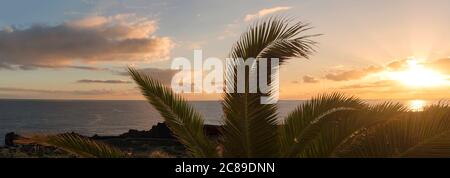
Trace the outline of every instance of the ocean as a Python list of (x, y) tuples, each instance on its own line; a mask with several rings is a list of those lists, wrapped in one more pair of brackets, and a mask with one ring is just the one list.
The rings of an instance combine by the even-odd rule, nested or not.
[[(102, 135), (117, 135), (126, 132), (130, 129), (147, 130), (159, 122), (163, 121), (159, 114), (145, 101), (110, 101), (50, 100), (4, 100), (0, 100), (0, 145), (4, 145), (4, 135), (9, 132), (15, 132), (20, 134), (43, 133), (50, 134), (48, 133), (74, 132), (90, 136), (95, 134)], [(192, 106), (203, 114), (206, 124), (220, 124), (222, 120), (222, 114), (220, 101), (191, 101)], [(291, 111), (304, 101), (297, 100), (295, 101), (279, 101), (279, 115), (282, 119)], [(404, 103), (412, 109), (420, 109), (423, 105), (438, 102), (436, 101), (414, 100), (408, 101), (398, 101)]]

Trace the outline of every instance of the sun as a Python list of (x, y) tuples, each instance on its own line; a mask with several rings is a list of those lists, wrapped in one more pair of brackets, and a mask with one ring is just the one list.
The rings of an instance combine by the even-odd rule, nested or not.
[(413, 87), (429, 87), (442, 86), (447, 84), (448, 82), (445, 75), (441, 74), (438, 72), (431, 69), (426, 68), (424, 65), (419, 63), (417, 59), (412, 59), (407, 61), (408, 65), (406, 69), (402, 71), (394, 72), (390, 73), (390, 77), (394, 80), (401, 82), (406, 85)]
[(412, 111), (423, 111), (424, 108), (426, 104), (427, 104), (425, 100), (411, 100), (413, 101), (409, 101), (409, 109)]

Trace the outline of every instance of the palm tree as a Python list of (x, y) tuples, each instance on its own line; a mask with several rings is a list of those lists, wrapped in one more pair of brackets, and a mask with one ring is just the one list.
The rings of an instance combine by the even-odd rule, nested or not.
[[(384, 157), (414, 156), (431, 154), (438, 156), (450, 156), (450, 137), (449, 106), (441, 104), (427, 108), (421, 113), (409, 113), (401, 104), (387, 103), (375, 105), (369, 105), (356, 97), (349, 97), (339, 93), (324, 94), (303, 103), (279, 123), (276, 104), (260, 104), (260, 96), (267, 96), (261, 92), (249, 93), (247, 87), (244, 93), (224, 93), (222, 105), (224, 113), (224, 121), (221, 131), (222, 135), (219, 140), (211, 140), (204, 132), (204, 118), (186, 100), (156, 80), (139, 72), (137, 69), (129, 68), (129, 72), (150, 104), (156, 108), (173, 134), (185, 147), (190, 156), (199, 158), (212, 157), (351, 157), (367, 157), (371, 156)], [(308, 24), (300, 22), (291, 25), (292, 20), (284, 18), (270, 18), (264, 21), (258, 22), (251, 26), (234, 45), (229, 56), (233, 58), (279, 58), (282, 65), (289, 60), (301, 58), (307, 58), (314, 52), (313, 47), (315, 43), (311, 38), (318, 35), (304, 35), (310, 28)], [(94, 157), (120, 157), (125, 155), (115, 149), (82, 137), (69, 137), (65, 134), (38, 141), (68, 150), (73, 153), (88, 153), (81, 156)], [(236, 75), (226, 76), (226, 82), (235, 81)], [(227, 68), (228, 71), (236, 68)], [(268, 74), (268, 79), (273, 74)]]

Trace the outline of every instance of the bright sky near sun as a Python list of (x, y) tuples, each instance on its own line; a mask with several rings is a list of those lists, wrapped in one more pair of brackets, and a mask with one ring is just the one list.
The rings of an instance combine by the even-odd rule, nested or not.
[[(169, 69), (172, 59), (176, 57), (193, 58), (193, 49), (203, 49), (203, 58), (212, 57), (225, 58), (232, 45), (246, 28), (256, 20), (274, 15), (283, 15), (310, 23), (314, 28), (307, 33), (324, 35), (314, 38), (318, 43), (315, 54), (308, 60), (295, 58), (281, 68), (281, 99), (305, 99), (322, 92), (339, 91), (368, 99), (450, 99), (450, 0), (420, 0), (300, 0), (267, 1), (257, 0), (236, 1), (222, 0), (213, 1), (195, 0), (40, 0), (1, 0), (0, 11), (0, 98), (71, 99), (142, 99), (134, 84), (124, 71), (126, 65), (134, 65), (167, 84), (176, 72)], [(219, 99), (217, 95), (198, 95), (186, 96), (190, 99)]]

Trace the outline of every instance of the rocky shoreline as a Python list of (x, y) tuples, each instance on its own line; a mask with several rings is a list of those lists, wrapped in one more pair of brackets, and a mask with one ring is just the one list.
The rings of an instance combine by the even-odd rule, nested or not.
[[(103, 136), (95, 135), (89, 138), (99, 141), (101, 141), (116, 147), (127, 153), (132, 157), (187, 157), (184, 146), (179, 143), (173, 136), (171, 132), (165, 123), (159, 123), (153, 126), (150, 130), (146, 131), (130, 130), (128, 132), (115, 136)], [(13, 141), (20, 137), (20, 136), (12, 132), (5, 135), (5, 146), (0, 148), (0, 157), (34, 157), (59, 158), (76, 157), (57, 148), (38, 145), (23, 145), (15, 144)], [(205, 125), (205, 133), (210, 137), (217, 140), (220, 130), (220, 126), (210, 125)]]

